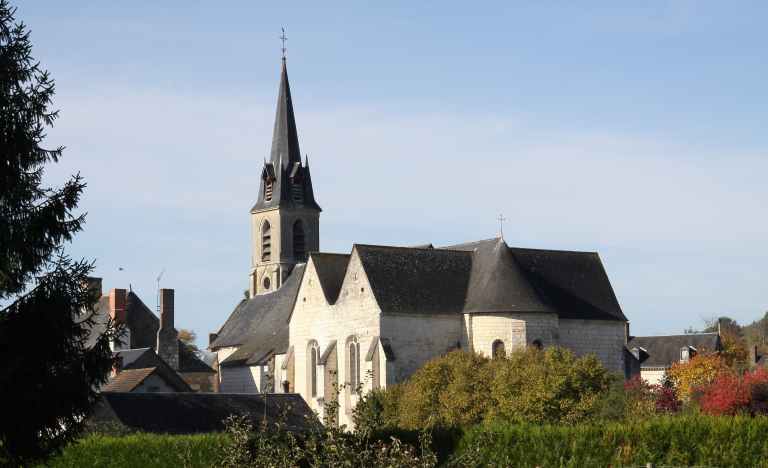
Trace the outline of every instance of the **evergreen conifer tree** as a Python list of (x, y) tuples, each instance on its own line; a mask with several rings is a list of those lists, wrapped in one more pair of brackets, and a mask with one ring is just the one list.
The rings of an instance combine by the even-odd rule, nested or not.
[(0, 364), (0, 463), (21, 463), (25, 460), (44, 457), (74, 438), (97, 395), (96, 388), (105, 382), (113, 361), (109, 345), (116, 332), (111, 322), (95, 344), (87, 345), (96, 293), (88, 287), (88, 276), (94, 265), (86, 260), (72, 261), (62, 248), (83, 227), (84, 215), (73, 214), (85, 185), (79, 173), (57, 188), (46, 187), (43, 182), (44, 165), (59, 161), (63, 148), (46, 149), (42, 146), (46, 129), (53, 125), (59, 113), (51, 109), (55, 83), (33, 58), (29, 33), (26, 27), (14, 18), (16, 11), (6, 0), (0, 0)]

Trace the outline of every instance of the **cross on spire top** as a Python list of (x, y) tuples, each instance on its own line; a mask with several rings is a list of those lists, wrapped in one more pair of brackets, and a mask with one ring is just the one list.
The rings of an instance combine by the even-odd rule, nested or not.
[(283, 61), (286, 57), (286, 46), (287, 36), (285, 35), (285, 31), (284, 27), (281, 27), (282, 35), (278, 38), (280, 38), (282, 43), (281, 52), (282, 50), (282, 55)]
[(500, 236), (502, 240), (504, 239), (503, 230), (503, 222), (506, 221), (506, 218), (501, 214), (500, 213), (497, 219), (499, 222), (500, 231)]

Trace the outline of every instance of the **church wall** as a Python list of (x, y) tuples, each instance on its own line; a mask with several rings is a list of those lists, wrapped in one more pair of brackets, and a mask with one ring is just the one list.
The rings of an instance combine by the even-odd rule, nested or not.
[(428, 361), (433, 358), (444, 354), (460, 345), (463, 332), (463, 317), (459, 314), (388, 314), (384, 313), (381, 318), (381, 337), (389, 340), (395, 355), (395, 360), (384, 366), (387, 370), (386, 385), (391, 385), (402, 381), (411, 375)]
[(593, 353), (602, 361), (606, 368), (613, 372), (624, 373), (623, 352), (626, 341), (625, 322), (621, 321), (604, 320), (560, 319), (559, 341), (561, 345), (570, 349), (577, 355)]
[[(319, 394), (317, 398), (312, 398), (308, 391), (307, 371), (308, 345), (311, 340), (317, 341), (321, 354), (325, 352), (331, 342), (336, 339), (338, 379), (340, 386), (349, 380), (347, 361), (347, 339), (353, 334), (357, 337), (360, 347), (360, 365), (361, 381), (364, 381), (364, 391), (370, 389), (371, 383), (365, 381), (370, 363), (365, 361), (365, 355), (373, 337), (380, 335), (379, 320), (380, 310), (370, 288), (364, 271), (357, 255), (353, 251), (337, 303), (332, 305), (328, 304), (313, 265), (310, 261), (300, 286), (289, 327), (290, 344), (294, 347), (295, 365), (295, 391), (301, 394), (312, 409), (322, 413), (322, 406), (325, 399), (330, 399), (330, 395)], [(347, 398), (344, 393), (340, 399), (339, 422), (351, 426), (351, 407), (357, 402), (354, 396)], [(322, 366), (318, 366), (318, 383), (323, 382)]]
[(219, 372), (222, 377), (220, 388), (221, 393), (260, 393), (263, 371), (261, 366), (234, 366), (232, 367), (220, 367)]
[(539, 339), (544, 346), (555, 344), (558, 327), (558, 318), (556, 314), (531, 313), (487, 313), (466, 315), (465, 319), (471, 322), (471, 338), (474, 351), (487, 356), (492, 356), (492, 347), (495, 340), (502, 340), (507, 353), (524, 348)]
[(223, 392), (222, 387), (224, 380), (224, 374), (220, 370), (220, 363), (221, 363), (239, 348), (235, 346), (231, 346), (229, 347), (223, 347), (216, 350), (216, 356), (217, 370), (218, 370), (217, 374), (219, 390)]

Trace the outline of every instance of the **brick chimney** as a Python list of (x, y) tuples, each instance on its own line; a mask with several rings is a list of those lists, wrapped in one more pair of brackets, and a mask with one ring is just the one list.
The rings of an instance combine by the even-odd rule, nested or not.
[(178, 333), (174, 327), (174, 289), (160, 289), (159, 293), (160, 299), (160, 326), (157, 337), (157, 353), (169, 366), (175, 370), (179, 370), (179, 354)]
[(124, 331), (119, 340), (114, 340), (111, 346), (113, 351), (120, 349), (130, 349), (131, 345), (130, 334), (130, 330), (127, 325), (126, 293), (126, 289), (117, 289), (113, 288), (109, 294), (109, 309), (110, 317), (116, 325), (124, 327)]

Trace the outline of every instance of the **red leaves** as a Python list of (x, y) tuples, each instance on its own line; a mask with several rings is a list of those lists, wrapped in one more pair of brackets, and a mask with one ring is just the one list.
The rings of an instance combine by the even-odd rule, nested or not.
[(768, 372), (762, 367), (741, 376), (731, 372), (720, 373), (712, 383), (703, 387), (700, 401), (701, 409), (706, 413), (716, 415), (733, 415), (741, 412), (760, 413), (768, 413)]

